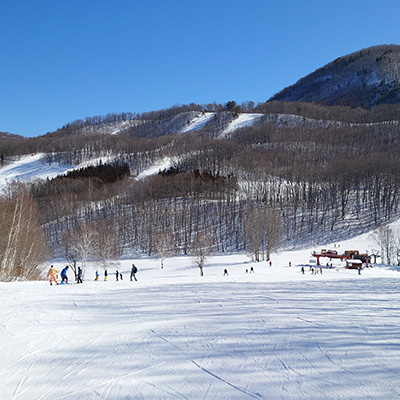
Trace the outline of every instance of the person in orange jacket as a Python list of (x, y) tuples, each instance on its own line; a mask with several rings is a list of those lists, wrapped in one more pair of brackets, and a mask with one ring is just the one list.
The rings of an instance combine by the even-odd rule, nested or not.
[(47, 277), (50, 278), (50, 285), (52, 285), (53, 280), (58, 286), (59, 282), (58, 284), (56, 277), (56, 274), (60, 272), (61, 271), (56, 270), (53, 266), (52, 264), (47, 274)]

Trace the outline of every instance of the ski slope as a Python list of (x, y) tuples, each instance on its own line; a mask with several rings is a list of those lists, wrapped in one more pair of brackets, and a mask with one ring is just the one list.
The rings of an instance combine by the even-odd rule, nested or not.
[[(63, 165), (53, 162), (48, 162), (44, 153), (38, 153), (36, 154), (23, 156), (9, 164), (6, 165), (0, 169), (0, 190), (15, 181), (28, 183), (29, 182), (41, 179), (52, 179), (59, 175), (63, 175), (72, 170), (86, 167), (89, 165), (97, 165), (100, 161), (107, 162), (110, 160), (106, 157), (92, 159), (75, 166), (69, 165)], [(137, 179), (143, 179), (149, 176), (157, 174), (161, 170), (170, 168), (174, 159), (166, 157), (157, 161), (141, 172), (137, 177)]]
[(250, 113), (241, 113), (238, 117), (233, 120), (224, 130), (221, 134), (220, 137), (226, 137), (228, 134), (233, 132), (238, 129), (246, 127), (255, 125), (257, 122), (264, 114)]
[(65, 173), (74, 168), (71, 166), (48, 162), (43, 153), (38, 153), (36, 154), (22, 156), (17, 160), (0, 168), (0, 189), (3, 188), (14, 181), (29, 182), (38, 179), (54, 178), (58, 175)]
[[(307, 267), (304, 276), (300, 271), (300, 265), (309, 264), (312, 251), (320, 248), (273, 253), (271, 268), (266, 262), (254, 263), (244, 254), (219, 255), (208, 258), (202, 278), (190, 257), (178, 257), (167, 259), (162, 270), (158, 259), (135, 255), (116, 261), (125, 279), (117, 282), (113, 270), (109, 270), (108, 281), (94, 281), (96, 265), (89, 265), (83, 285), (50, 286), (48, 281), (0, 283), (0, 399), (12, 400), (85, 399), (238, 399), (400, 399), (400, 393), (400, 290), (399, 269), (379, 265), (362, 271), (346, 270), (341, 262), (333, 261), (333, 268), (323, 269), (323, 274), (312, 275)], [(0, 180), (45, 178), (63, 172), (64, 167), (44, 162), (41, 155), (28, 156), (0, 169)], [(366, 250), (375, 247), (369, 233), (345, 242), (326, 244), (325, 248)], [(144, 172), (144, 177), (168, 166), (171, 161), (166, 159)], [(129, 282), (129, 271), (133, 261), (138, 267), (138, 282)], [(59, 271), (66, 264), (65, 260), (52, 260)], [(252, 265), (255, 270), (255, 274), (245, 273)], [(230, 276), (222, 276), (226, 267)]]
[(211, 121), (214, 117), (216, 113), (210, 112), (206, 112), (204, 113), (198, 113), (195, 117), (191, 119), (187, 125), (181, 130), (181, 133), (185, 133), (194, 131), (203, 128), (207, 123)]
[[(398, 399), (400, 395), (400, 318), (399, 271), (382, 266), (366, 269), (359, 276), (355, 270), (344, 270), (340, 263), (324, 270), (322, 275), (301, 274), (299, 264), (309, 263), (311, 249), (273, 255), (271, 268), (266, 262), (252, 263), (248, 257), (240, 254), (211, 257), (206, 263), (204, 278), (188, 256), (167, 259), (162, 270), (158, 259), (141, 257), (119, 260), (124, 279), (116, 282), (113, 270), (109, 272), (108, 281), (94, 281), (96, 265), (88, 268), (83, 285), (50, 286), (48, 281), (0, 283), (0, 352), (0, 388), (3, 399), (15, 400), (74, 399), (209, 399)], [(138, 266), (137, 282), (129, 281), (129, 271), (132, 261)], [(355, 241), (340, 244), (342, 249), (357, 246)], [(365, 248), (369, 244), (359, 240), (358, 248)], [(64, 265), (64, 261), (53, 263), (60, 270)], [(255, 274), (246, 273), (253, 265)], [(222, 276), (226, 267), (230, 276)]]

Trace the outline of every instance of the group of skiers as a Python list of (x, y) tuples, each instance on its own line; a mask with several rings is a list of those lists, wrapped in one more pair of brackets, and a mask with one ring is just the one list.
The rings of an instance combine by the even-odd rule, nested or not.
[[(67, 271), (68, 273), (69, 266), (67, 266), (60, 271), (56, 269), (52, 264), (47, 274), (47, 279), (48, 277), (51, 285), (53, 285), (53, 281), (56, 285), (60, 284), (57, 280), (57, 274), (61, 273), (60, 274), (61, 278), (61, 284), (68, 284), (69, 285)], [(137, 281), (136, 274), (138, 270), (134, 263), (132, 264), (130, 276), (130, 281), (134, 280)], [(83, 272), (81, 267), (78, 267), (76, 278), (76, 283), (83, 283)], [(116, 281), (123, 280), (123, 275), (117, 269), (115, 273)], [(97, 269), (95, 275), (95, 281), (99, 280), (99, 273)], [(105, 269), (104, 276), (104, 280), (106, 281), (108, 277), (108, 273)]]
[[(47, 278), (48, 277), (50, 281), (50, 285), (54, 284), (53, 283), (53, 282), (57, 285), (59, 284), (57, 280), (57, 275), (61, 271), (56, 270), (52, 264), (47, 274)], [(66, 266), (61, 272), (61, 280), (61, 284), (69, 284), (68, 279), (67, 272), (70, 266)], [(82, 274), (80, 274), (80, 283), (82, 283)], [(79, 278), (79, 270), (78, 272), (78, 280)], [(78, 282), (79, 284), (79, 279)]]

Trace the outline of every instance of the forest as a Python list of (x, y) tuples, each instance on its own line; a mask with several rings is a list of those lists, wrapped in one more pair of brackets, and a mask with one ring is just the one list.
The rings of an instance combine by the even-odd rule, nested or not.
[[(9, 188), (1, 199), (10, 207), (17, 207), (20, 192), (34, 205), (36, 218), (47, 244), (46, 254), (64, 255), (75, 264), (79, 257), (73, 240), (82, 242), (82, 231), (94, 233), (85, 256), (101, 258), (104, 264), (116, 254), (133, 249), (149, 255), (190, 254), (206, 242), (211, 251), (247, 251), (257, 260), (268, 259), (271, 252), (278, 248), (294, 248), (362, 233), (387, 223), (399, 215), (398, 193), (400, 186), (399, 139), (399, 105), (386, 105), (367, 109), (344, 107), (330, 107), (306, 103), (271, 102), (256, 104), (249, 102), (239, 105), (231, 101), (224, 105), (218, 104), (177, 106), (140, 115), (128, 113), (88, 118), (84, 121), (76, 121), (56, 131), (36, 138), (0, 137), (0, 151), (6, 164), (21, 154), (44, 153), (48, 162), (76, 165), (89, 160), (100, 160), (94, 165), (54, 179), (29, 183), (22, 193), (18, 185)], [(244, 112), (261, 114), (258, 123), (221, 135), (228, 124)], [(212, 112), (211, 121), (199, 129), (183, 133), (179, 130), (191, 117)], [(136, 179), (141, 172), (165, 157), (171, 160), (171, 168), (142, 179)], [(105, 134), (102, 130), (106, 124), (124, 127), (116, 135)], [(105, 247), (104, 240), (113, 245), (100, 257), (98, 252)]]

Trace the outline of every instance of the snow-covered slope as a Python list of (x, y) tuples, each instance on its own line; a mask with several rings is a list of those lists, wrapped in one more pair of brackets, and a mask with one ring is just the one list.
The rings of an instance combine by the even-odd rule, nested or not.
[(215, 115), (216, 114), (211, 112), (208, 112), (204, 113), (197, 113), (181, 131), (181, 133), (184, 133), (194, 131), (203, 128)]
[(173, 162), (172, 158), (168, 157), (167, 157), (155, 162), (155, 163), (144, 170), (135, 178), (139, 180), (143, 179), (149, 176), (158, 174), (161, 171), (169, 169), (172, 166)]
[[(188, 256), (168, 259), (161, 271), (158, 259), (135, 258), (120, 261), (119, 269), (125, 278), (117, 283), (112, 269), (107, 280), (94, 281), (95, 265), (87, 270), (84, 283), (79, 285), (50, 286), (48, 282), (0, 283), (1, 316), (0, 321), (0, 383), (2, 398), (19, 400), (60, 399), (241, 399), (397, 399), (400, 395), (400, 368), (399, 273), (383, 267), (366, 268), (359, 276), (355, 270), (344, 270), (338, 265), (315, 276), (307, 269), (304, 276), (295, 264), (307, 263), (312, 249), (304, 251), (273, 254), (271, 267), (265, 262), (254, 264), (244, 255), (215, 256), (207, 261), (203, 278)], [(137, 282), (128, 280), (131, 262), (138, 266)], [(337, 243), (344, 249), (356, 244)], [(252, 266), (256, 269), (254, 274), (244, 272)], [(59, 269), (64, 266), (64, 262), (53, 263)], [(225, 267), (230, 275), (223, 277)]]
[(109, 161), (107, 157), (92, 159), (75, 166), (56, 163), (48, 160), (45, 154), (41, 153), (37, 153), (37, 154), (22, 156), (1, 168), (0, 169), (0, 189), (2, 189), (13, 181), (28, 182), (40, 179), (51, 179), (55, 177), (66, 173), (72, 170), (86, 167), (89, 165), (97, 165), (100, 161), (104, 162)]
[(224, 137), (238, 129), (250, 126), (255, 125), (259, 119), (263, 116), (263, 114), (251, 113), (242, 113), (229, 124), (224, 130), (221, 134), (220, 137)]
[[(44, 153), (38, 153), (38, 154), (23, 156), (0, 169), (0, 190), (2, 189), (14, 181), (25, 182), (29, 182), (40, 179), (51, 179), (55, 177), (66, 173), (74, 169), (83, 168), (89, 165), (97, 165), (100, 161), (104, 162), (109, 161), (106, 157), (98, 158), (87, 161), (75, 166), (67, 165), (62, 165), (55, 162), (49, 162)], [(173, 162), (173, 158), (163, 158), (148, 167), (137, 176), (137, 179), (142, 179), (148, 176), (154, 175), (163, 170), (170, 168)]]
[(0, 188), (2, 188), (13, 181), (20, 181), (25, 182), (37, 179), (43, 179), (56, 177), (57, 175), (65, 173), (73, 167), (71, 166), (58, 164), (47, 161), (45, 155), (41, 153), (36, 153), (38, 154), (24, 156), (13, 162), (0, 168)]
[[(49, 286), (48, 281), (0, 283), (0, 378), (1, 398), (13, 400), (66, 399), (256, 399), (399, 399), (400, 393), (399, 372), (400, 346), (399, 331), (400, 277), (398, 269), (381, 266), (365, 269), (358, 276), (357, 271), (344, 269), (342, 262), (333, 260), (333, 268), (324, 268), (322, 274), (312, 275), (307, 266), (304, 276), (300, 270), (300, 265), (310, 264), (311, 253), (318, 248), (273, 254), (271, 267), (266, 262), (252, 263), (244, 253), (209, 257), (202, 278), (190, 257), (176, 257), (166, 260), (162, 271), (158, 259), (134, 255), (114, 262), (125, 278), (121, 281), (115, 281), (115, 269), (109, 270), (109, 281), (94, 281), (96, 264), (89, 265), (82, 285)], [(51, 177), (67, 171), (69, 167), (46, 162), (41, 154), (25, 157), (0, 169), (0, 182)], [(345, 242), (329, 243), (321, 247), (335, 249), (339, 252), (349, 249), (366, 250), (375, 247), (369, 233)], [(138, 179), (170, 166), (171, 160), (165, 159), (142, 173)], [(129, 271), (133, 261), (138, 267), (138, 282), (129, 281)], [(65, 260), (53, 260), (59, 270), (66, 264)], [(255, 273), (246, 272), (253, 265)], [(229, 276), (223, 276), (224, 269), (228, 270)]]

